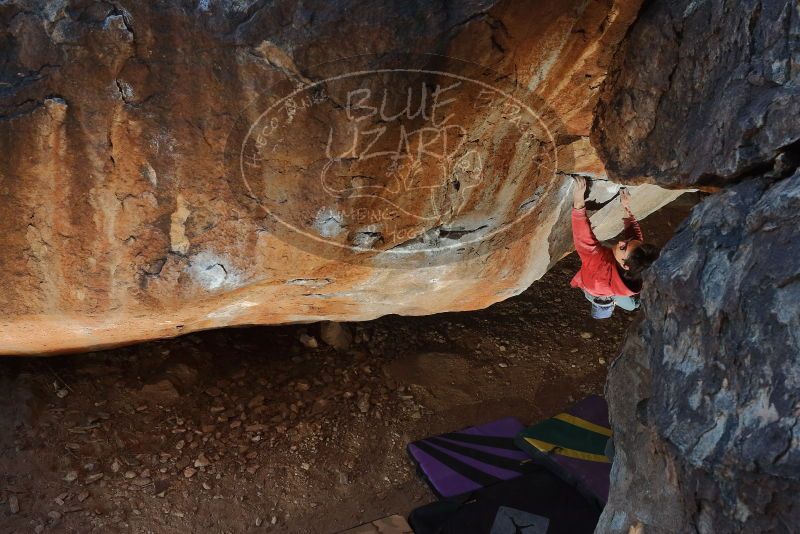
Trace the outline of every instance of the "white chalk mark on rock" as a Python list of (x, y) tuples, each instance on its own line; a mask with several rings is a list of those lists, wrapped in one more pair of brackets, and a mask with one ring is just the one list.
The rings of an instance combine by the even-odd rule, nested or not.
[(332, 238), (337, 236), (345, 230), (345, 225), (343, 221), (344, 217), (342, 213), (338, 212), (331, 208), (327, 207), (319, 210), (316, 215), (313, 225), (314, 227), (321, 236), (327, 238)]
[(191, 277), (193, 281), (208, 290), (214, 290), (222, 288), (228, 289), (239, 287), (242, 282), (242, 278), (241, 273), (237, 272), (229, 260), (212, 252), (204, 251), (195, 255), (190, 258), (190, 264), (186, 270)]
[(185, 224), (190, 212), (188, 205), (182, 195), (178, 194), (176, 199), (177, 209), (172, 213), (171, 220), (170, 235), (171, 251), (183, 254), (187, 254), (190, 244), (185, 232)]

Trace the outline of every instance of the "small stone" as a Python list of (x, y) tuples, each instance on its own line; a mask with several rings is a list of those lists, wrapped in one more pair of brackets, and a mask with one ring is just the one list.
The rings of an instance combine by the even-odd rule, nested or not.
[(84, 483), (88, 485), (93, 483), (103, 478), (104, 474), (102, 473), (98, 473), (90, 475), (86, 478)]
[(263, 521), (260, 517), (255, 519), (255, 526), (258, 527), (259, 527), (262, 525)]
[(54, 502), (60, 506), (63, 506), (65, 503), (65, 499), (67, 498), (68, 494), (67, 492), (64, 492), (55, 497)]
[(361, 412), (362, 413), (366, 413), (368, 412), (370, 407), (369, 400), (369, 395), (365, 395), (361, 397), (360, 397), (357, 403), (358, 407)]
[(78, 502), (82, 502), (84, 501), (89, 497), (90, 493), (87, 491), (83, 491), (78, 494), (76, 498), (77, 498)]
[(17, 496), (15, 495), (10, 495), (8, 499), (9, 508), (11, 514), (17, 514), (19, 511), (19, 501)]
[(197, 457), (197, 458), (194, 463), (194, 467), (205, 467), (211, 464), (210, 463), (210, 462), (206, 456), (202, 453)]
[(74, 470), (72, 470), (67, 472), (63, 479), (63, 480), (67, 482), (71, 482), (75, 481), (78, 477), (78, 472)]
[(137, 476), (135, 472), (128, 470), (130, 471), (126, 471), (123, 476), (127, 479), (132, 479), (136, 477)]
[(197, 471), (195, 468), (191, 467), (186, 467), (183, 472), (184, 477), (186, 478), (190, 478), (194, 476), (195, 475)]
[(119, 472), (121, 465), (120, 461), (116, 458), (112, 461), (112, 462), (110, 467), (112, 472), (115, 473)]
[(306, 462), (304, 462), (301, 464), (301, 468), (304, 470), (308, 471), (310, 468), (310, 464)]
[(593, 337), (593, 334), (585, 331), (580, 333), (580, 337), (584, 339), (589, 339)]
[(502, 368), (507, 368), (508, 366), (508, 364), (504, 362), (500, 362), (499, 364), (498, 362), (498, 366)]
[(265, 395), (259, 394), (252, 398), (248, 403), (248, 407), (252, 409), (257, 407), (263, 405), (265, 399)]
[(599, 363), (601, 364), (605, 364), (606, 362), (607, 361), (603, 358), (601, 356), (598, 360)]
[(170, 486), (170, 483), (165, 479), (155, 480), (153, 486), (153, 494), (160, 497), (163, 497)]
[(350, 348), (353, 341), (353, 337), (348, 327), (338, 322), (327, 321), (320, 324), (320, 337), (324, 342), (338, 351), (343, 352)]
[(211, 487), (207, 482), (203, 482), (202, 485), (202, 487), (206, 490), (211, 490)]
[[(175, 401), (180, 398), (180, 394), (177, 390), (172, 382), (167, 379), (163, 379), (154, 383), (144, 385), (139, 391), (142, 400), (153, 403), (170, 403)], [(146, 409), (146, 407), (139, 406), (137, 412), (141, 408)]]
[(305, 347), (310, 348), (316, 348), (319, 346), (317, 341), (315, 337), (309, 335), (304, 333), (299, 336), (299, 340)]

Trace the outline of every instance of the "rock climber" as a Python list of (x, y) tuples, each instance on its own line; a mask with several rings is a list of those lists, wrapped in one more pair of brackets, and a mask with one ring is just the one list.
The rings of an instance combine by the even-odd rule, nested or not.
[(610, 243), (601, 243), (594, 235), (586, 211), (584, 197), (588, 186), (585, 177), (574, 177), (572, 221), (573, 240), (581, 261), (581, 267), (569, 285), (582, 289), (586, 297), (592, 304), (592, 317), (596, 319), (610, 318), (616, 305), (627, 311), (632, 311), (639, 307), (638, 295), (642, 288), (642, 274), (657, 258), (660, 251), (655, 245), (644, 243), (640, 227), (630, 208), (630, 193), (625, 189), (620, 190), (620, 200), (625, 213), (623, 218), (624, 230), (621, 240)]

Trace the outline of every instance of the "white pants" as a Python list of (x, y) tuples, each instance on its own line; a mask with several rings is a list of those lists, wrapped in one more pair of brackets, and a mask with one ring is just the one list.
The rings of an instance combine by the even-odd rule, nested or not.
[[(638, 297), (626, 296), (613, 296), (611, 297), (614, 301), (615, 305), (627, 311), (633, 311), (637, 309), (640, 305)], [(589, 293), (585, 290), (583, 290), (585, 297), (591, 302), (593, 302), (594, 296)]]

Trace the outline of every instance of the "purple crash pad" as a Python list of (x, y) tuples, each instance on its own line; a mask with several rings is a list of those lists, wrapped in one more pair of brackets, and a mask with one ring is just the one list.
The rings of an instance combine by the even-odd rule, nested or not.
[(527, 454), (519, 449), (515, 443), (515, 437), (524, 427), (517, 419), (509, 417), (481, 425), (416, 441), (408, 445), (408, 453), (418, 466), (420, 471), (434, 492), (441, 498), (456, 498), (501, 481), (518, 477), (525, 472), (526, 466), (531, 460)]

